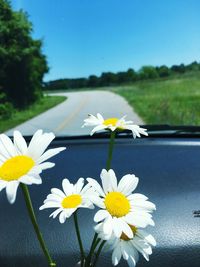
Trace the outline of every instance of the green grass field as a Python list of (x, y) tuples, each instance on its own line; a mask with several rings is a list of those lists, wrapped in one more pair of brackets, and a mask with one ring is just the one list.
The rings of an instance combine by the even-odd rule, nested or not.
[(171, 79), (167, 80), (147, 81), (134, 83), (133, 85), (114, 87), (111, 90), (117, 93), (126, 98), (130, 105), (134, 107), (135, 111), (140, 115), (146, 124), (160, 124), (183, 125), (200, 125), (200, 72), (199, 74)]
[(0, 122), (0, 132), (3, 132), (16, 126), (32, 118), (49, 109), (57, 105), (67, 99), (63, 96), (45, 96), (42, 98), (37, 102), (32, 105), (27, 109), (19, 111), (15, 111), (10, 119), (1, 119)]

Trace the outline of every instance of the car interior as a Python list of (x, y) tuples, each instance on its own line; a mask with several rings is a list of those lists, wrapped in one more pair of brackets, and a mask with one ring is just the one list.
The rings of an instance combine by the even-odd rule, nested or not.
[[(149, 130), (149, 136), (134, 140), (128, 133), (122, 133), (117, 135), (113, 156), (112, 167), (120, 179), (125, 173), (134, 173), (140, 180), (137, 190), (145, 193), (158, 206), (155, 215), (156, 227), (148, 227), (157, 240), (157, 246), (148, 264), (150, 267), (155, 266), (160, 267), (166, 266), (199, 267), (199, 218), (194, 217), (193, 212), (199, 209), (200, 196), (199, 192), (200, 182), (198, 178), (200, 171), (200, 149), (199, 134), (185, 128), (173, 129), (167, 128), (165, 132), (160, 133), (156, 130)], [(107, 134), (102, 133), (92, 137), (86, 136), (66, 138), (58, 136), (51, 146), (66, 146), (67, 150), (54, 157), (56, 167), (45, 172), (43, 178), (43, 184), (39, 186), (35, 185), (30, 188), (30, 192), (38, 221), (53, 258), (58, 262), (59, 266), (75, 266), (79, 259), (79, 253), (76, 239), (74, 233), (74, 226), (71, 220), (62, 225), (56, 220), (49, 218), (49, 211), (40, 212), (39, 210), (43, 200), (53, 185), (59, 189), (62, 179), (66, 177), (75, 183), (79, 177), (91, 177), (99, 181), (100, 171), (105, 165), (109, 139)], [(4, 194), (0, 195), (1, 202), (0, 211), (3, 215), (0, 220), (1, 236), (0, 265), (5, 267), (16, 266), (47, 266), (32, 228), (31, 222), (27, 218), (22, 194), (19, 189), (17, 196), (17, 201), (14, 206), (9, 204)], [(94, 233), (93, 210), (84, 211), (80, 209), (79, 218), (83, 241), (87, 249), (89, 249), (90, 241)], [(111, 266), (109, 251), (104, 251), (99, 262), (99, 266)], [(138, 262), (138, 266), (143, 266), (146, 260), (142, 259)], [(118, 266), (126, 266), (125, 260)]]
[[(151, 267), (200, 267), (200, 60), (199, 56), (200, 48), (200, 0), (170, 0), (166, 1), (130, 0), (123, 1), (109, 0), (94, 1), (66, 0), (0, 0), (0, 267)], [(156, 226), (148, 225), (143, 228), (156, 239), (155, 247), (146, 238), (138, 250), (136, 239), (141, 226), (126, 221), (125, 225), (132, 234), (131, 238), (122, 231), (125, 215), (117, 216), (106, 210), (109, 216), (121, 222), (120, 230), (110, 225), (120, 244), (133, 242), (132, 252), (128, 245), (114, 250), (102, 229), (105, 239), (99, 237), (91, 244), (96, 228), (94, 217), (97, 211), (97, 206), (94, 200), (94, 209), (84, 209), (80, 206), (63, 206), (63, 200), (58, 203), (66, 213), (76, 207), (73, 215), (61, 224), (59, 215), (54, 219), (49, 215), (56, 210), (40, 209), (52, 196), (46, 199), (52, 188), (61, 188), (64, 177), (74, 184), (81, 178), (94, 178), (100, 185), (102, 181), (101, 173), (103, 168), (107, 170), (114, 169), (118, 182), (124, 175), (133, 174), (140, 179), (134, 193), (146, 195), (152, 203), (137, 207), (142, 219), (151, 213)], [(32, 137), (41, 128), (48, 138), (55, 137), (51, 143), (43, 139), (34, 148), (36, 152), (45, 142), (49, 144), (48, 149), (67, 147), (55, 153), (50, 162), (40, 163), (28, 154), (24, 139), (28, 145)], [(28, 188), (38, 224), (50, 254), (56, 265), (49, 264), (37, 239), (38, 235), (36, 227), (31, 222), (23, 187)], [(25, 162), (19, 168), (19, 174), (25, 165), (25, 172), (14, 177), (9, 173), (8, 162), (19, 155), (34, 163), (26, 172)], [(86, 254), (90, 252), (90, 248), (99, 248), (102, 244), (101, 250), (92, 256), (82, 259), (80, 242), (76, 224), (72, 221), (75, 214), (78, 218), (81, 237)], [(8, 199), (12, 182), (17, 184), (17, 195), (13, 202)], [(29, 175), (34, 166), (38, 173), (32, 175), (28, 182), (24, 182), (23, 175)], [(7, 156), (9, 149), (14, 147), (15, 154)], [(31, 181), (41, 176), (42, 183)], [(103, 224), (107, 218), (102, 215), (103, 219), (98, 221)], [(129, 211), (133, 213), (130, 197)], [(57, 208), (51, 202), (49, 208)], [(14, 138), (18, 135), (18, 144)], [(151, 207), (156, 204), (156, 211)], [(128, 196), (124, 194), (126, 201)], [(121, 257), (118, 263), (119, 253)]]

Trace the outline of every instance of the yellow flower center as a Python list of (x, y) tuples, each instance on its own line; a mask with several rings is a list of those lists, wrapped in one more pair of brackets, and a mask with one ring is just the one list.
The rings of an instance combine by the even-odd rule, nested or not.
[(3, 163), (0, 167), (0, 179), (7, 181), (10, 181), (17, 180), (21, 177), (29, 172), (31, 168), (35, 165), (35, 163), (33, 159), (27, 156), (19, 155), (21, 156), (16, 156), (9, 159)]
[[(128, 238), (128, 236), (122, 232), (122, 234), (120, 238), (121, 239), (125, 241), (128, 241), (132, 239)], [(129, 225), (134, 235), (137, 233), (137, 228), (135, 226), (131, 225)]]
[(77, 194), (73, 194), (73, 195), (68, 196), (63, 199), (62, 203), (61, 203), (63, 208), (75, 208), (80, 205), (82, 201), (82, 197), (81, 196)]
[(111, 126), (116, 126), (116, 125), (118, 121), (118, 119), (116, 118), (111, 118), (104, 120), (103, 124), (107, 126), (113, 125)]
[(130, 205), (129, 201), (124, 194), (123, 194), (119, 192), (111, 192), (107, 194), (105, 198), (104, 203), (108, 212), (113, 216), (116, 217), (122, 217), (129, 213), (130, 209)]

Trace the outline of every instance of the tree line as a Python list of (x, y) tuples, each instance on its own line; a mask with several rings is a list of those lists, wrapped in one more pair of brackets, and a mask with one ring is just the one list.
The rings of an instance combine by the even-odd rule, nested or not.
[(31, 35), (33, 30), (33, 26), (28, 17), (27, 13), (21, 10), (16, 12), (12, 10), (10, 1), (6, 0), (0, 0), (0, 118), (11, 115), (13, 109), (23, 109), (39, 99), (42, 95), (42, 91), (43, 77), (46, 72), (48, 72), (48, 67), (46, 58), (42, 51), (42, 41), (33, 39)]
[(196, 60), (190, 64), (186, 65), (182, 64), (178, 65), (174, 65), (170, 67), (168, 67), (165, 65), (155, 67), (153, 66), (143, 66), (139, 71), (135, 71), (135, 70), (131, 68), (126, 71), (122, 72), (115, 73), (111, 72), (103, 72), (100, 76), (92, 75), (87, 78), (60, 79), (47, 82), (44, 85), (44, 90), (72, 89), (88, 87), (98, 87), (118, 85), (139, 81), (160, 78), (164, 78), (178, 74), (182, 74), (186, 72), (193, 71), (200, 71), (200, 64)]

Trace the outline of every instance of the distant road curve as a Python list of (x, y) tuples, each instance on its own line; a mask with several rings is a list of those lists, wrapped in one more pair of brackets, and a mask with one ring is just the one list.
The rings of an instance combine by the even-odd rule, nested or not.
[(126, 100), (122, 97), (112, 92), (96, 90), (92, 91), (70, 92), (56, 93), (52, 93), (48, 95), (53, 95), (66, 96), (68, 99), (55, 107), (50, 109), (43, 113), (25, 122), (6, 132), (8, 135), (12, 135), (15, 128), (21, 131), (23, 135), (32, 135), (36, 130), (41, 128), (45, 131), (51, 131), (58, 135), (75, 135), (88, 134), (91, 129), (85, 128), (81, 128), (83, 121), (89, 113), (94, 114), (101, 113), (105, 118), (110, 117), (121, 117), (126, 114), (128, 120), (133, 120), (137, 124), (141, 125), (144, 124), (142, 120), (129, 105)]

